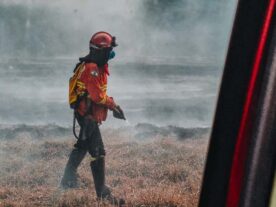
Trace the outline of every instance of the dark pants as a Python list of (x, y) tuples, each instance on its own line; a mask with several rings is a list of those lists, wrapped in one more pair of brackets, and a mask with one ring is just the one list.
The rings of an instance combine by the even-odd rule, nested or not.
[[(104, 160), (105, 152), (104, 146), (99, 128), (98, 123), (88, 118), (83, 117), (77, 114), (76, 115), (77, 120), (81, 128), (78, 141), (74, 146), (74, 148), (71, 153), (65, 169), (64, 175), (61, 182), (61, 185), (66, 188), (75, 187), (77, 186), (77, 169), (81, 162), (84, 158), (88, 151), (94, 161), (99, 160)], [(94, 162), (97, 163), (99, 162)]]
[(90, 155), (94, 158), (98, 158), (102, 156), (105, 156), (105, 151), (103, 142), (98, 123), (95, 121), (88, 118), (83, 117), (77, 114), (76, 113), (76, 117), (79, 124), (81, 128), (78, 141), (77, 142), (74, 146), (76, 148), (83, 150), (88, 151)]
[(101, 199), (106, 199), (114, 205), (118, 206), (122, 206), (126, 202), (122, 199), (118, 199), (112, 195), (110, 190), (105, 184), (105, 152), (103, 143), (101, 135), (99, 128), (98, 123), (90, 119), (80, 116), (76, 114), (77, 121), (81, 127), (81, 129), (77, 143), (73, 146), (75, 147), (72, 151), (65, 169), (64, 175), (61, 182), (62, 187), (67, 188), (77, 187), (77, 174), (76, 172), (79, 165), (85, 156), (88, 151), (93, 159), (90, 164), (96, 192), (97, 197)]

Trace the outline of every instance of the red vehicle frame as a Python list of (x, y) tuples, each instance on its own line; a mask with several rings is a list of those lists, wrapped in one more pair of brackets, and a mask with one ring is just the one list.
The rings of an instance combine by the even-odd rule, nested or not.
[(239, 0), (225, 64), (217, 105), (211, 136), (199, 203), (199, 207), (264, 207), (269, 206), (269, 203), (275, 170), (276, 158), (276, 0)]

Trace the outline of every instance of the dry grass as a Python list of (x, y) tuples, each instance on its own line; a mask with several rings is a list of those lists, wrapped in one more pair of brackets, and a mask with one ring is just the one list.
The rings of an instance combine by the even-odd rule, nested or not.
[[(206, 134), (203, 138), (189, 139), (180, 141), (169, 137), (153, 137), (150, 139), (139, 140), (131, 135), (131, 133), (120, 133), (119, 130), (104, 130), (103, 135), (107, 153), (107, 182), (112, 189), (115, 195), (125, 198), (128, 206), (160, 206), (165, 206), (169, 207), (178, 206), (189, 207), (197, 205), (204, 162), (207, 144)], [(19, 206), (55, 206), (59, 207), (88, 206), (111, 206), (103, 202), (98, 202), (95, 198), (95, 193), (91, 173), (89, 167), (89, 156), (87, 156), (79, 169), (81, 187), (73, 190), (63, 191), (58, 188), (59, 183), (72, 146), (74, 142), (73, 138), (63, 137), (34, 138), (26, 134), (21, 134), (11, 139), (0, 139), (0, 206), (6, 207)]]

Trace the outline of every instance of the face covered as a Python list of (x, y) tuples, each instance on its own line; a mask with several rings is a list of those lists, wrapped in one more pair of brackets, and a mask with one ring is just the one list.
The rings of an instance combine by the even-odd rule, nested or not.
[(116, 54), (115, 55), (115, 51), (112, 50), (109, 54), (109, 60), (114, 58)]
[(96, 64), (100, 67), (101, 67), (106, 64), (109, 60), (115, 57), (115, 52), (114, 52), (112, 47), (108, 48), (96, 49), (91, 49), (91, 52), (95, 59)]

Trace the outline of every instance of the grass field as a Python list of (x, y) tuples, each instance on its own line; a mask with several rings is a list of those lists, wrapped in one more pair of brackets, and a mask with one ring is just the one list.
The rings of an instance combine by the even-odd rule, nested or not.
[[(197, 206), (203, 169), (208, 141), (207, 134), (186, 138), (181, 140), (174, 137), (157, 135), (149, 138), (136, 138), (131, 131), (104, 129), (103, 134), (107, 155), (107, 184), (112, 188), (115, 195), (124, 198), (127, 202), (126, 206), (136, 206), (144, 207), (148, 206), (169, 207), (177, 206), (190, 207)], [(59, 207), (96, 206), (110, 206), (109, 204), (96, 200), (94, 187), (89, 165), (90, 161), (88, 154), (78, 170), (80, 177), (80, 188), (72, 190), (63, 191), (58, 188), (68, 156), (75, 140), (70, 135), (70, 129), (65, 129), (64, 133), (39, 133), (43, 130), (34, 127), (31, 134), (27, 132), (31, 130), (23, 130), (11, 129), (4, 137), (0, 138), (0, 207), (25, 206), (55, 206)]]

